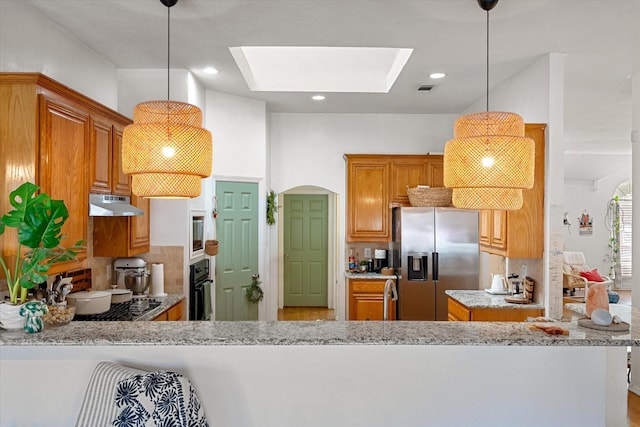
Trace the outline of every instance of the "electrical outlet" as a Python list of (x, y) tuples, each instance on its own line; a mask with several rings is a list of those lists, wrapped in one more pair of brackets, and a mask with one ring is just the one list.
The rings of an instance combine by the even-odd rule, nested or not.
[(112, 271), (111, 267), (112, 266), (108, 265), (106, 267), (106, 276), (107, 280), (109, 280), (111, 279)]
[(522, 264), (521, 269), (521, 277), (524, 283), (524, 280), (527, 276), (527, 264)]
[(370, 259), (372, 257), (371, 252), (371, 248), (365, 248), (364, 251), (364, 257), (368, 259)]

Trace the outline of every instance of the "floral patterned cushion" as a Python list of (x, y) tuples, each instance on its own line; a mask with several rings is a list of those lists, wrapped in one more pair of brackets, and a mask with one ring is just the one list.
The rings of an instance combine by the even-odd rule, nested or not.
[(160, 426), (209, 427), (204, 412), (189, 380), (176, 372), (164, 371), (155, 371), (150, 373), (135, 375), (121, 380), (116, 387), (115, 404), (120, 412), (112, 422), (112, 426), (121, 427)]

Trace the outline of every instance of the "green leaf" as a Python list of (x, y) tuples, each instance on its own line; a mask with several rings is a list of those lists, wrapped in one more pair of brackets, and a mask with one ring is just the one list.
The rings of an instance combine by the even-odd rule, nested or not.
[(20, 224), (24, 221), (28, 208), (35, 203), (43, 203), (43, 199), (49, 199), (45, 194), (35, 195), (35, 194), (40, 188), (31, 182), (25, 182), (13, 191), (10, 193), (9, 202), (14, 209), (1, 217), (0, 221), (2, 222), (2, 231), (5, 225), (12, 228), (18, 228)]
[(68, 211), (62, 200), (53, 200), (48, 198), (40, 203), (34, 203), (27, 210), (24, 221), (18, 228), (18, 238), (21, 244), (30, 248), (37, 248), (41, 244), (46, 248), (54, 248), (58, 246), (62, 237), (61, 230), (62, 226), (68, 217)]

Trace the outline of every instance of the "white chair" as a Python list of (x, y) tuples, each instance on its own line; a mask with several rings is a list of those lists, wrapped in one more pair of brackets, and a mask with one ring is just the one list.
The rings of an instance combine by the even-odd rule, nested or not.
[(586, 261), (583, 252), (579, 251), (565, 251), (563, 254), (563, 289), (569, 290), (570, 295), (574, 295), (576, 289), (580, 288), (584, 289), (585, 296), (589, 286), (593, 284), (605, 284), (609, 290), (609, 286), (613, 284), (613, 281), (607, 276), (600, 274), (603, 280), (602, 282), (595, 281), (591, 281), (579, 274), (582, 272), (588, 272), (593, 270), (586, 264)]
[[(112, 362), (103, 361), (96, 366), (89, 382), (75, 427), (101, 427), (114, 425), (129, 425), (131, 420), (143, 421), (135, 425), (155, 426), (159, 425), (208, 426), (204, 411), (190, 382), (187, 378), (178, 373), (169, 371), (146, 371), (125, 366)], [(169, 399), (176, 400), (175, 404), (165, 405)]]

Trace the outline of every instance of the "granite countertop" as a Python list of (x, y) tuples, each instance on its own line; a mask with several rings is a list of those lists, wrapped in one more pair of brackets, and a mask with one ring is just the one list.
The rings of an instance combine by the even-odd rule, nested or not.
[[(623, 304), (609, 304), (609, 312), (613, 315), (618, 315), (622, 321), (629, 323), (631, 322), (634, 312), (638, 310), (631, 306)], [(564, 307), (575, 313), (578, 317), (582, 318), (586, 317), (586, 303), (567, 303)]]
[(345, 277), (351, 279), (397, 279), (397, 275), (383, 275), (379, 273), (366, 272), (362, 273), (346, 271), (345, 273)]
[(163, 312), (167, 310), (174, 305), (185, 298), (183, 294), (168, 294), (162, 297), (156, 296), (150, 296), (151, 299), (162, 302), (159, 306), (151, 310), (150, 310), (135, 318), (135, 322), (142, 321), (148, 321), (152, 319)]
[(545, 309), (543, 304), (534, 302), (526, 304), (510, 303), (504, 300), (505, 295), (494, 295), (482, 290), (446, 290), (445, 293), (467, 307), (474, 309), (479, 308), (502, 309)]
[[(28, 334), (22, 331), (0, 331), (0, 346), (160, 346), (287, 345), (425, 345), (516, 346), (640, 346), (640, 328), (632, 328), (626, 332), (605, 332), (581, 327), (575, 322), (557, 322), (544, 324), (561, 326), (569, 331), (569, 335), (552, 336), (540, 331), (529, 330), (527, 322), (459, 322), (385, 321), (265, 321), (239, 322), (195, 321), (168, 322), (141, 321), (137, 322), (72, 322), (66, 325), (51, 327), (40, 333)], [(634, 312), (635, 324), (640, 324), (640, 315)]]

